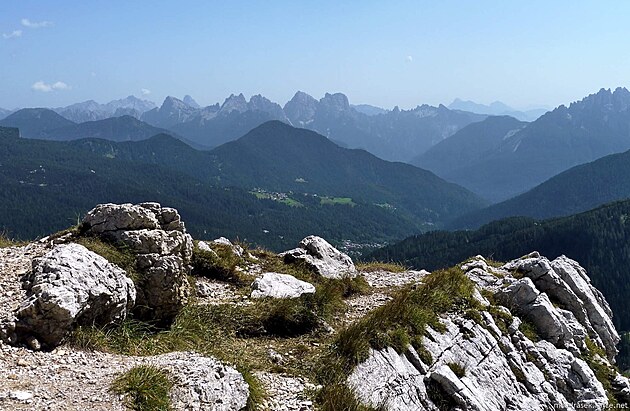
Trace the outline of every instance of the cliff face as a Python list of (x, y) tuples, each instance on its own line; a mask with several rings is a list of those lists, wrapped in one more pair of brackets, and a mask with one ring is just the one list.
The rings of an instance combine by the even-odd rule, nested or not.
[(597, 289), (592, 287), (584, 269), (578, 263), (563, 256), (552, 261), (534, 253), (496, 268), (491, 266), (479, 256), (461, 265), (461, 269), (475, 285), (473, 296), (481, 306), (475, 315), (452, 311), (441, 317), (439, 327), (427, 326), (421, 344), (409, 345), (401, 354), (390, 347), (378, 350), (371, 349), (368, 359), (357, 366), (346, 380), (362, 403), (391, 410), (438, 410), (447, 409), (470, 410), (548, 410), (601, 409), (614, 404), (626, 404), (630, 399), (630, 384), (613, 367), (619, 337), (612, 324), (610, 308)]

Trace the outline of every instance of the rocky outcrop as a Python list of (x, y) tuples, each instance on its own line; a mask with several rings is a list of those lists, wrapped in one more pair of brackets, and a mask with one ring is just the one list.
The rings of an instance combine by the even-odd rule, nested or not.
[(274, 298), (297, 298), (304, 294), (310, 294), (315, 293), (315, 287), (309, 283), (298, 279), (290, 275), (270, 272), (262, 274), (262, 277), (256, 279), (252, 284), (252, 289), (251, 298), (263, 298), (267, 297)]
[(231, 411), (241, 410), (245, 408), (249, 395), (249, 387), (240, 373), (236, 370), (211, 357), (207, 357), (191, 352), (175, 352), (150, 358), (150, 363), (169, 372), (174, 378), (176, 382), (169, 394), (173, 409), (177, 410), (200, 411), (204, 410)]
[[(475, 295), (481, 306), (477, 315), (467, 316), (454, 312), (442, 317), (440, 330), (428, 327), (422, 339), (422, 356), (411, 345), (401, 354), (392, 349), (371, 350), (367, 360), (358, 365), (348, 378), (347, 382), (362, 403), (388, 410), (427, 410), (448, 409), (471, 410), (546, 410), (605, 409), (613, 396), (620, 401), (627, 401), (630, 385), (629, 381), (614, 370), (611, 360), (618, 337), (611, 320), (610, 309), (597, 290), (592, 287), (584, 269), (575, 262), (563, 256), (551, 261), (534, 253), (498, 268), (491, 267), (479, 256), (460, 266), (476, 285)], [(604, 389), (601, 372), (596, 375), (593, 367), (607, 370), (606, 384), (608, 392)], [(525, 320), (533, 329), (524, 334), (522, 325)], [(598, 356), (600, 351), (605, 352), (609, 358)]]
[(135, 312), (139, 317), (164, 322), (170, 321), (187, 302), (190, 294), (190, 287), (187, 279), (193, 246), (192, 238), (186, 233), (185, 226), (176, 209), (164, 207), (157, 203), (143, 203), (138, 205), (126, 204), (102, 204), (89, 211), (83, 221), (81, 230), (84, 235), (98, 236), (102, 239), (132, 252), (136, 257), (136, 268), (139, 274), (136, 284), (138, 303)]
[(317, 236), (308, 236), (299, 243), (298, 248), (293, 249), (280, 254), (287, 263), (301, 262), (312, 268), (318, 274), (326, 278), (339, 279), (345, 277), (352, 277), (356, 276), (357, 272), (353, 262), (349, 256), (339, 251), (325, 240)]
[(122, 320), (134, 305), (136, 297), (134, 285), (123, 270), (82, 246), (77, 244), (65, 244), (56, 246), (42, 257), (33, 259), (33, 269), (23, 280), (23, 285), (27, 291), (27, 299), (21, 303), (15, 314), (16, 320), (14, 324), (15, 339), (25, 340), (31, 347), (39, 345), (33, 338), (50, 347), (58, 346), (76, 325), (103, 325)]

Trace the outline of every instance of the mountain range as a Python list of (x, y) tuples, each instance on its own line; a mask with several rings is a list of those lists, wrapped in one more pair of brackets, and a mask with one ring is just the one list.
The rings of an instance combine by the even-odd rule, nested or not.
[[(441, 105), (437, 107), (422, 105), (410, 110), (388, 110), (368, 105), (351, 105), (345, 95), (340, 93), (328, 94), (318, 100), (303, 92), (297, 92), (291, 100), (282, 107), (261, 95), (252, 96), (248, 101), (242, 94), (229, 96), (223, 103), (202, 107), (190, 96), (185, 96), (183, 100), (170, 96), (157, 108), (154, 103), (133, 96), (103, 104), (91, 100), (51, 110), (74, 123), (82, 123), (129, 115), (158, 128), (164, 129), (183, 137), (200, 147), (215, 147), (238, 138), (259, 125), (270, 120), (279, 120), (294, 126), (310, 129), (324, 135), (344, 147), (365, 149), (381, 158), (392, 161), (408, 161), (467, 125), (482, 120), (488, 116), (455, 110), (451, 110)], [(24, 136), (35, 137), (40, 130), (32, 130), (28, 124), (7, 122), (3, 126), (19, 126)]]
[[(474, 125), (460, 131), (448, 139), (437, 144), (429, 151), (413, 160), (412, 164), (428, 169), (445, 179), (461, 185), (493, 202), (499, 202), (529, 190), (553, 176), (576, 165), (585, 163), (610, 154), (622, 152), (630, 149), (630, 92), (624, 88), (618, 88), (614, 91), (604, 89), (566, 107), (562, 105), (531, 123), (522, 124), (515, 121), (490, 119), (483, 125)], [(464, 141), (473, 141), (474, 149), (469, 152), (462, 152), (460, 143)]]
[(107, 118), (128, 115), (139, 118), (141, 114), (154, 108), (155, 103), (132, 96), (129, 96), (123, 99), (111, 101), (105, 104), (100, 104), (92, 100), (74, 104), (66, 107), (54, 108), (53, 110), (64, 117), (74, 122), (79, 123), (90, 121), (102, 120)]
[(209, 152), (196, 150), (172, 137), (163, 134), (137, 142), (116, 142), (99, 139), (87, 139), (65, 142), (18, 138), (16, 129), (5, 129), (0, 157), (2, 185), (0, 192), (2, 208), (0, 226), (14, 236), (30, 238), (70, 225), (76, 216), (98, 202), (135, 202), (153, 199), (179, 207), (191, 225), (190, 230), (202, 236), (224, 233), (276, 249), (292, 245), (310, 233), (326, 234), (332, 241), (385, 242), (439, 225), (452, 218), (483, 206), (483, 201), (468, 191), (413, 166), (381, 160), (364, 151), (343, 149), (312, 131), (297, 129), (278, 121), (263, 124), (238, 140)]
[(466, 101), (456, 98), (448, 107), (449, 109), (466, 111), (481, 114), (497, 116), (510, 116), (522, 121), (530, 122), (535, 120), (548, 111), (548, 110), (541, 108), (532, 109), (524, 111), (517, 110), (499, 101), (495, 101), (489, 105), (480, 104), (472, 101)]

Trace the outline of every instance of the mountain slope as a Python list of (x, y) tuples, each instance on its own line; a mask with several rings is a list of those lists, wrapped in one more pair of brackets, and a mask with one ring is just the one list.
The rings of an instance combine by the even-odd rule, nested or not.
[(0, 126), (7, 127), (15, 127), (20, 129), (21, 136), (25, 138), (38, 138), (42, 131), (52, 129), (69, 126), (76, 124), (51, 110), (43, 108), (28, 108), (19, 110), (0, 121)]
[(534, 121), (546, 112), (548, 111), (544, 109), (534, 109), (523, 111), (517, 110), (499, 101), (495, 101), (489, 105), (480, 104), (472, 101), (464, 101), (458, 98), (456, 98), (448, 107), (449, 109), (456, 110), (461, 110), (480, 114), (484, 114), (498, 116), (510, 116), (522, 121)]
[(504, 140), (499, 146), (473, 159), (466, 165), (440, 174), (443, 178), (455, 182), (492, 201), (498, 202), (522, 193), (532, 188), (553, 176), (576, 165), (585, 163), (610, 154), (622, 152), (630, 149), (630, 91), (619, 87), (613, 92), (604, 89), (566, 107), (560, 106)]
[(420, 156), (411, 161), (413, 165), (430, 170), (440, 176), (447, 179), (453, 170), (471, 166), (490, 152), (500, 146), (503, 141), (525, 127), (527, 123), (519, 121), (512, 117), (506, 116), (492, 116), (482, 121), (468, 125), (457, 132), (452, 136), (445, 139), (433, 146)]
[(400, 262), (418, 268), (431, 270), (452, 265), (459, 261), (478, 254), (500, 261), (506, 261), (536, 250), (550, 258), (554, 258), (563, 254), (582, 263), (589, 272), (594, 285), (601, 290), (613, 308), (615, 325), (623, 330), (630, 330), (630, 305), (626, 304), (630, 292), (630, 275), (627, 269), (630, 263), (630, 201), (620, 201), (584, 213), (562, 218), (540, 221), (527, 218), (511, 218), (488, 224), (475, 231), (433, 232), (408, 238), (398, 243), (376, 251), (371, 257), (381, 260)]
[(209, 152), (196, 151), (164, 135), (158, 136), (143, 142), (116, 145), (108, 142), (89, 141), (82, 143), (94, 152), (128, 161), (164, 165), (217, 186), (238, 187), (247, 190), (259, 189), (271, 193), (293, 193), (298, 202), (306, 201), (305, 194), (319, 202), (330, 198), (377, 207), (400, 217), (413, 221), (416, 228), (438, 225), (451, 218), (481, 207), (485, 204), (473, 194), (453, 184), (447, 183), (431, 173), (406, 164), (385, 162), (362, 150), (350, 150), (339, 147), (324, 137), (308, 130), (294, 128), (278, 121), (272, 121), (258, 127), (236, 141), (225, 144)]
[(292, 191), (339, 197), (349, 197), (364, 202), (376, 204), (386, 204), (406, 211), (430, 223), (438, 223), (446, 218), (480, 206), (483, 202), (471, 193), (453, 184), (447, 183), (431, 173), (406, 164), (386, 162), (363, 150), (351, 150), (342, 148), (315, 132), (291, 127), (279, 121), (272, 121), (258, 127), (237, 141), (228, 143), (211, 152), (217, 172), (216, 178), (223, 184), (252, 188), (261, 187), (275, 191)]
[[(157, 201), (179, 208), (188, 223), (187, 228), (199, 238), (214, 238), (225, 235), (262, 245), (275, 250), (287, 249), (309, 234), (325, 235), (336, 243), (346, 240), (357, 243), (381, 243), (420, 230), (414, 222), (380, 207), (362, 204), (338, 207), (320, 204), (319, 198), (301, 197), (302, 207), (293, 207), (271, 199), (260, 199), (245, 190), (212, 186), (202, 179), (153, 161), (138, 161), (136, 150), (150, 156), (149, 150), (162, 146), (163, 159), (175, 159), (184, 153), (196, 151), (168, 135), (141, 142), (118, 143), (104, 140), (83, 140), (64, 142), (17, 138), (15, 130), (2, 128), (0, 133), (0, 232), (20, 238), (34, 238), (76, 224), (77, 218), (100, 202), (123, 202)], [(189, 159), (180, 157), (181, 163), (186, 163)], [(169, 151), (174, 155), (167, 157)]]
[(591, 209), (605, 203), (630, 198), (630, 150), (623, 153), (610, 155), (589, 163), (574, 167), (550, 179), (526, 193), (505, 201), (474, 212), (457, 219), (448, 226), (452, 228), (474, 228), (491, 221), (512, 216), (524, 216), (536, 218), (548, 218), (569, 215)]
[(39, 138), (43, 139), (64, 141), (85, 138), (99, 138), (114, 141), (134, 141), (146, 139), (157, 134), (167, 132), (166, 130), (154, 127), (131, 116), (121, 116), (108, 118), (103, 120), (91, 121), (86, 122), (53, 129), (44, 130), (39, 134)]

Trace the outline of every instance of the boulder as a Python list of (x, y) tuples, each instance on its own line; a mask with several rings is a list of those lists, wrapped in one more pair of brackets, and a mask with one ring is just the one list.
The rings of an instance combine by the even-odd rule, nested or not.
[(262, 274), (262, 277), (256, 279), (252, 284), (251, 298), (263, 298), (267, 297), (276, 298), (297, 298), (304, 294), (315, 293), (315, 287), (309, 283), (298, 279), (290, 275), (270, 272)]
[(346, 277), (353, 277), (357, 275), (357, 271), (350, 257), (338, 250), (321, 237), (314, 236), (310, 236), (305, 238), (299, 243), (298, 248), (293, 249), (280, 254), (286, 263), (303, 262), (324, 278), (338, 279)]
[(152, 210), (139, 205), (125, 204), (109, 204), (100, 204), (88, 212), (82, 223), (82, 228), (87, 234), (98, 235), (121, 230), (156, 229), (161, 227), (155, 214)]
[(174, 377), (175, 383), (169, 395), (174, 410), (199, 411), (207, 410), (222, 411), (237, 411), (245, 408), (249, 395), (249, 387), (240, 373), (236, 370), (211, 357), (206, 357), (193, 352), (175, 352), (149, 358), (149, 362), (156, 367), (166, 370)]
[(123, 270), (82, 246), (77, 244), (57, 245), (45, 255), (32, 261), (32, 271), (23, 279), (28, 298), (21, 303), (15, 314), (17, 319), (15, 329), (18, 336), (30, 337), (34, 336), (46, 345), (52, 347), (59, 345), (72, 329), (77, 325), (103, 325), (123, 320), (136, 301), (136, 293), (133, 282), (128, 278)]
[(139, 275), (136, 284), (138, 299), (136, 313), (142, 318), (163, 323), (170, 322), (188, 301), (190, 290), (187, 278), (193, 247), (192, 237), (186, 233), (184, 225), (176, 209), (163, 207), (158, 202), (135, 204), (101, 204), (89, 212), (83, 220), (82, 229), (86, 235), (95, 235), (108, 242), (131, 251), (136, 257), (136, 269)]

